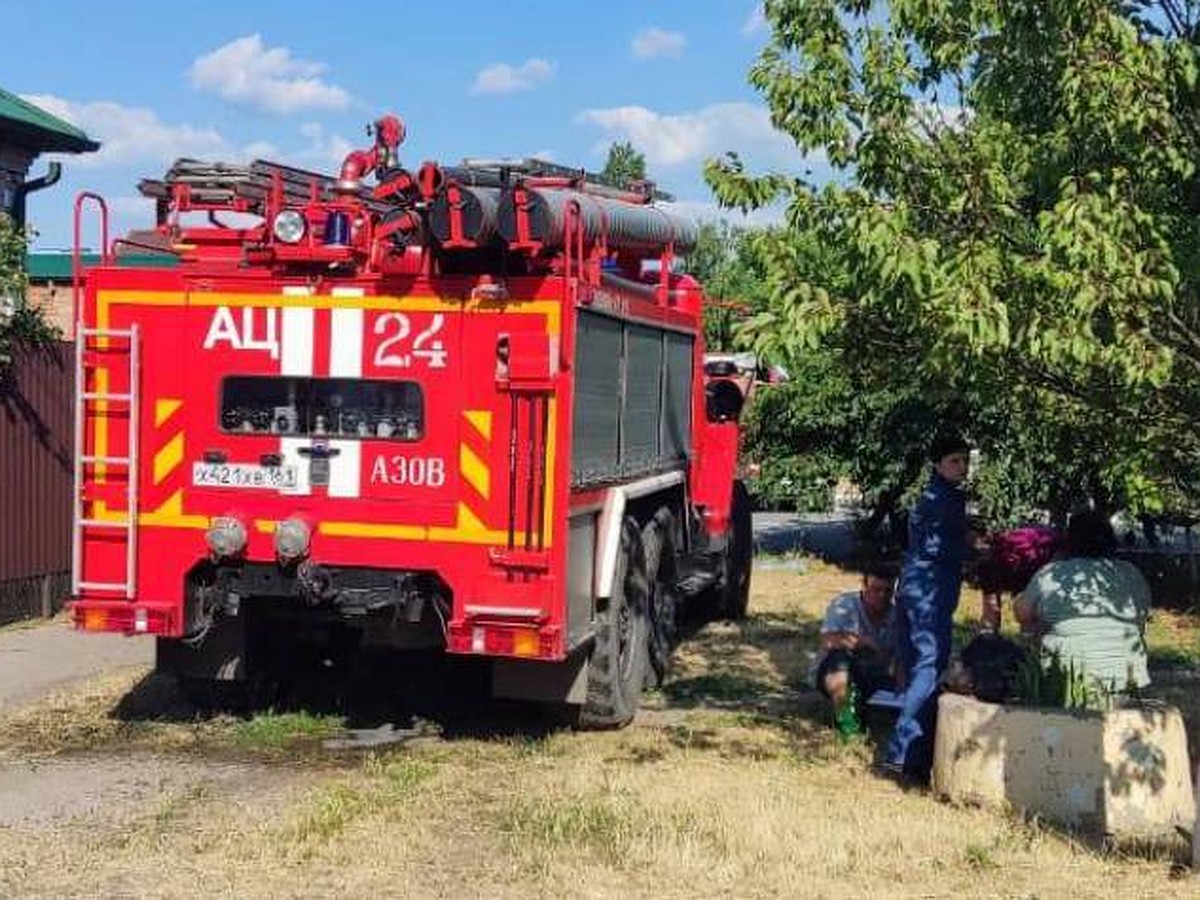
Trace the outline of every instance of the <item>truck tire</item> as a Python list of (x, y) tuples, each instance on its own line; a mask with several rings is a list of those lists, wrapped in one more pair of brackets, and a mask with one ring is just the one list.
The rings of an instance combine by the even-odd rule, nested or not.
[(743, 483), (738, 479), (733, 485), (730, 524), (730, 537), (726, 571), (722, 593), (722, 617), (732, 620), (739, 620), (747, 616), (753, 558), (753, 528), (750, 496)]
[(643, 546), (639, 529), (634, 519), (626, 518), (623, 522), (612, 596), (603, 610), (598, 610), (595, 620), (595, 637), (589, 660), (586, 700), (579, 714), (578, 725), (584, 729), (604, 729), (624, 726), (632, 720), (640, 700), (648, 661), (649, 622), (647, 614), (648, 593)]
[(649, 639), (649, 667), (647, 673), (647, 685), (657, 687), (664, 683), (669, 670), (670, 657), (677, 637), (678, 597), (676, 593), (677, 569), (676, 565), (677, 531), (676, 517), (668, 507), (661, 507), (642, 530), (642, 535), (648, 591)]
[(702, 595), (700, 608), (705, 618), (712, 620), (739, 620), (745, 617), (748, 607), (753, 551), (753, 541), (751, 504), (748, 492), (740, 480), (733, 483), (729, 526), (726, 535), (726, 545), (719, 562), (719, 578), (716, 584)]

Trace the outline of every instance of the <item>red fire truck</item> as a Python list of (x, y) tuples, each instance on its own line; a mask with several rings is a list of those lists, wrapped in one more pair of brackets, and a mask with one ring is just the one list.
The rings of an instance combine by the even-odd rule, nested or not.
[(568, 704), (586, 727), (618, 726), (632, 718), (644, 684), (664, 676), (681, 607), (700, 603), (712, 615), (738, 617), (747, 608), (751, 547), (748, 501), (735, 475), (741, 395), (729, 373), (703, 368), (702, 288), (675, 264), (696, 242), (695, 225), (659, 207), (652, 184), (621, 189), (581, 171), (530, 160), (468, 160), (461, 166), (401, 168), (396, 153), (405, 129), (394, 116), (375, 122), (373, 147), (351, 153), (333, 179), (263, 161), (242, 167), (179, 160), (164, 178), (138, 186), (157, 203), (156, 242), (178, 258), (173, 267), (136, 268), (120, 265), (121, 240), (109, 244), (104, 200), (88, 193), (76, 201), (76, 246), (82, 214), (95, 204), (103, 224), (101, 264), (76, 270), (77, 409), (72, 617), (79, 629), (157, 636), (157, 664), (203, 700), (255, 684), (306, 640), (358, 647), (421, 648), (490, 659), (493, 695)]

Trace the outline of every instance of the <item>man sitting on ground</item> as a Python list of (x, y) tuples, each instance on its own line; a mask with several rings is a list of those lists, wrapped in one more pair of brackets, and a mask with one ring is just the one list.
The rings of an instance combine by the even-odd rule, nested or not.
[(814, 678), (817, 688), (831, 700), (839, 730), (851, 732), (859, 731), (857, 702), (864, 702), (877, 691), (895, 687), (892, 673), (894, 609), (893, 602), (895, 575), (882, 567), (874, 566), (865, 569), (860, 590), (840, 594), (829, 603), (821, 630), (821, 651), (815, 664)]

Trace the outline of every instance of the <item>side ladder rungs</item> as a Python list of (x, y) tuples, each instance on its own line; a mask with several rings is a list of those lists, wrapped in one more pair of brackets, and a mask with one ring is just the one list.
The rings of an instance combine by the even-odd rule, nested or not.
[(125, 393), (86, 392), (81, 395), (83, 400), (98, 401), (132, 402), (132, 394)]
[(117, 465), (129, 466), (131, 461), (128, 457), (114, 456), (85, 455), (81, 457), (83, 463), (88, 464)]
[(128, 528), (130, 524), (128, 518), (119, 520), (93, 519), (80, 519), (80, 525), (84, 527), (89, 527), (119, 529), (124, 530)]
[(134, 333), (132, 329), (111, 329), (89, 328), (79, 329), (84, 337), (102, 337), (127, 338), (132, 338)]
[(78, 585), (79, 590), (88, 590), (122, 592), (128, 591), (128, 585), (124, 583), (96, 582), (81, 581)]

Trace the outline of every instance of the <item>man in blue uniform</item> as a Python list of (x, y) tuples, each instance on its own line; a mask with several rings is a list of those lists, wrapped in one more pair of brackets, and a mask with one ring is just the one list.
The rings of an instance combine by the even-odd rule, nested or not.
[(967, 544), (967, 522), (962, 484), (969, 471), (969, 446), (958, 436), (942, 436), (935, 439), (929, 455), (934, 467), (931, 479), (911, 513), (909, 521), (909, 541), (898, 590), (897, 613), (898, 636), (897, 649), (905, 681), (899, 717), (887, 748), (883, 769), (885, 774), (926, 781), (932, 764), (932, 757), (937, 688), (949, 661), (953, 615), (958, 603)]

